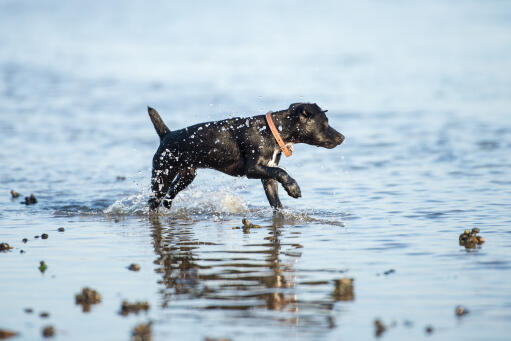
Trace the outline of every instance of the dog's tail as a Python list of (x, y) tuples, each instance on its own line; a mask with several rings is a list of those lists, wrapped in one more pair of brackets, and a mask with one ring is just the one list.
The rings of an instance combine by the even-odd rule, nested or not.
[(148, 113), (156, 131), (160, 138), (161, 139), (169, 132), (170, 132), (169, 128), (167, 127), (160, 116), (156, 110), (150, 107), (148, 107)]

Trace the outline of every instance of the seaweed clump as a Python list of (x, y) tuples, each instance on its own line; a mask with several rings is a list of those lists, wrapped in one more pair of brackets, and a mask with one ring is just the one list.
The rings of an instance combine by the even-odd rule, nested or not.
[(147, 323), (143, 323), (139, 324), (133, 329), (132, 334), (132, 341), (151, 341), (152, 337), (151, 327), (151, 323)]
[(127, 268), (128, 270), (133, 271), (139, 271), (141, 267), (140, 266), (139, 264), (134, 263), (130, 264)]
[(3, 252), (11, 250), (13, 247), (8, 244), (9, 243), (3, 242), (1, 243), (0, 244), (0, 251)]
[(343, 278), (339, 280), (335, 280), (335, 288), (333, 292), (333, 297), (335, 301), (350, 301), (354, 300), (354, 288), (353, 283), (354, 279), (350, 278)]
[(75, 295), (75, 302), (77, 305), (81, 305), (82, 307), (83, 312), (89, 312), (90, 310), (91, 305), (100, 303), (101, 301), (101, 295), (95, 290), (86, 287), (84, 288), (83, 288), (81, 293)]
[(242, 221), (242, 227), (236, 226), (237, 227), (233, 227), (233, 229), (243, 229), (244, 232), (249, 233), (250, 231), (250, 229), (257, 228), (261, 228), (261, 226), (260, 225), (252, 224), (247, 218), (243, 218)]
[(478, 228), (474, 228), (471, 230), (466, 229), (459, 237), (459, 246), (463, 246), (467, 249), (473, 249), (483, 244), (485, 241), (483, 237), (478, 235), (480, 231), (480, 229)]
[(469, 314), (469, 310), (465, 307), (461, 305), (458, 305), (455, 310), (455, 312), (456, 316), (461, 317), (467, 314)]
[(18, 336), (18, 333), (16, 332), (5, 329), (0, 329), (0, 338), (1, 340), (13, 337)]
[(383, 322), (378, 319), (377, 318), (374, 322), (375, 330), (375, 336), (378, 337), (382, 336), (382, 335), (387, 329), (387, 328), (383, 323)]
[(37, 202), (37, 200), (35, 196), (33, 195), (35, 194), (31, 194), (31, 195), (24, 198), (26, 199), (22, 202), (21, 203), (26, 205), (30, 205), (38, 203)]
[(141, 302), (130, 303), (127, 301), (123, 301), (121, 307), (120, 314), (124, 316), (126, 316), (131, 313), (135, 313), (137, 314), (141, 311), (148, 311), (150, 307), (148, 302), (147, 301)]
[(55, 328), (52, 326), (45, 326), (42, 331), (42, 335), (46, 338), (52, 337), (55, 336)]
[(46, 261), (40, 261), (40, 264), (39, 269), (41, 273), (44, 273), (47, 269), (48, 267), (46, 263), (44, 262)]

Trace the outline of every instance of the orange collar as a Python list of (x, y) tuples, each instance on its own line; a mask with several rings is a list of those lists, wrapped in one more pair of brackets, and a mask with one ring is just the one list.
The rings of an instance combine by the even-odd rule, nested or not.
[(270, 110), (266, 115), (266, 120), (274, 137), (278, 144), (280, 148), (284, 153), (286, 157), (287, 157), (291, 156), (292, 152), (290, 148), (285, 144), (278, 131), (275, 125), (271, 116), (272, 112)]

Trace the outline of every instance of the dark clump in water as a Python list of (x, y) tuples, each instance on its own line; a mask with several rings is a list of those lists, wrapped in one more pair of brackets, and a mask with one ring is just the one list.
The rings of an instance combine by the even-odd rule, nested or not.
[(17, 336), (19, 334), (16, 332), (5, 329), (0, 329), (0, 338), (1, 340), (6, 339)]
[(427, 334), (431, 334), (435, 331), (434, 330), (433, 326), (429, 325), (425, 327), (425, 333)]
[(7, 243), (3, 242), (1, 243), (0, 244), (0, 251), (4, 252), (7, 251), (12, 250), (10, 249), (14, 248)]
[(139, 271), (141, 267), (140, 266), (139, 264), (133, 263), (134, 264), (130, 264), (127, 268), (129, 269), (127, 270), (134, 271)]
[(48, 239), (48, 234), (44, 233), (41, 235), (42, 240), (43, 239)]
[(375, 330), (375, 335), (376, 337), (380, 337), (387, 329), (387, 328), (383, 323), (383, 322), (378, 319), (377, 318), (374, 322)]
[(51, 315), (47, 312), (42, 312), (39, 314), (40, 318), (47, 318)]
[(21, 194), (15, 191), (16, 190), (11, 190), (10, 193), (11, 193), (11, 197), (14, 198), (18, 198)]
[(331, 329), (335, 328), (336, 327), (335, 320), (332, 316), (328, 316), (327, 319), (328, 328)]
[(25, 313), (29, 314), (33, 313), (33, 309), (31, 308), (25, 308), (24, 311)]
[(28, 241), (28, 239), (27, 238), (23, 238), (22, 241), (23, 243), (27, 243)]
[(461, 317), (469, 313), (469, 310), (463, 306), (462, 305), (458, 305), (455, 310), (455, 312), (456, 316)]
[(40, 264), (39, 269), (41, 273), (44, 273), (47, 269), (48, 267), (46, 263), (44, 262), (46, 261), (40, 261)]
[(130, 303), (127, 301), (123, 301), (121, 307), (120, 314), (124, 316), (126, 316), (131, 313), (135, 313), (137, 314), (141, 311), (148, 311), (150, 307), (148, 302), (146, 301), (140, 302)]
[(243, 218), (242, 221), (242, 227), (238, 227), (238, 226), (232, 228), (235, 229), (244, 229), (242, 230), (246, 233), (249, 233), (251, 228), (261, 228), (261, 226), (260, 225), (252, 224), (247, 218)]
[(32, 194), (28, 197), (25, 197), (25, 200), (22, 202), (20, 203), (27, 205), (36, 204), (37, 202), (37, 201), (36, 197)]
[(473, 228), (472, 230), (465, 230), (459, 237), (459, 246), (463, 246), (467, 249), (473, 249), (482, 244), (485, 242), (484, 238), (478, 235), (481, 229), (477, 228)]
[(65, 231), (64, 227), (59, 227), (58, 230), (58, 232), (64, 232)]
[(152, 338), (151, 327), (151, 323), (142, 323), (140, 324), (139, 324), (133, 329), (132, 334), (132, 341), (150, 341)]
[(83, 288), (81, 293), (75, 295), (75, 303), (82, 306), (82, 311), (85, 312), (89, 312), (91, 307), (91, 305), (100, 303), (101, 301), (101, 295), (95, 290), (86, 287), (84, 288)]
[(390, 269), (390, 270), (384, 272), (384, 275), (388, 275), (393, 273), (396, 271), (394, 269)]
[(116, 176), (116, 180), (118, 181), (122, 181), (126, 180), (126, 177), (124, 176)]
[(413, 322), (409, 320), (405, 320), (404, 322), (403, 320), (403, 325), (408, 328), (412, 328), (413, 326)]
[(54, 337), (56, 332), (55, 333), (55, 328), (53, 326), (49, 325), (50, 326), (45, 326), (42, 331), (42, 334), (45, 338)]
[(333, 297), (335, 301), (350, 301), (354, 300), (354, 290), (353, 281), (355, 281), (351, 278), (343, 278), (339, 280), (335, 280), (335, 288), (333, 292)]

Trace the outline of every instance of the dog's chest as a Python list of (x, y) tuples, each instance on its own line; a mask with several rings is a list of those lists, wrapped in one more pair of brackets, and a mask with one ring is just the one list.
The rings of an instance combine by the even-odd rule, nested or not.
[[(274, 150), (273, 153), (271, 160), (268, 161), (267, 166), (270, 167), (277, 167), (278, 165), (278, 160), (277, 162), (280, 152), (281, 154), (281, 150), (277, 148), (277, 149)], [(286, 146), (287, 147), (292, 151), (293, 149), (293, 144), (291, 143), (287, 143)]]
[(277, 165), (277, 157), (279, 153), (280, 150), (279, 149), (275, 149), (272, 156), (271, 160), (268, 161), (267, 166), (272, 167), (278, 166)]

